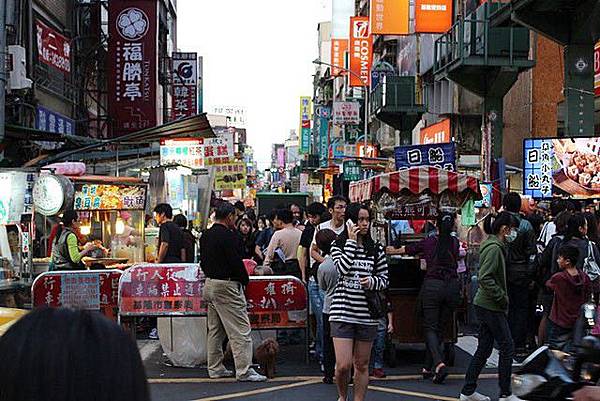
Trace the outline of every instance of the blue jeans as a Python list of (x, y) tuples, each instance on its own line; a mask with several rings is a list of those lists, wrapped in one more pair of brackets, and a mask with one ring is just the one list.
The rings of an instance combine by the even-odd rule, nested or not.
[(387, 332), (387, 318), (385, 317), (380, 319), (378, 324), (377, 337), (374, 342), (373, 345), (371, 358), (372, 362), (372, 367), (375, 369), (382, 369), (384, 366), (384, 356), (385, 344)]
[(324, 292), (320, 289), (318, 284), (315, 280), (311, 278), (308, 284), (308, 289), (310, 301), (310, 308), (315, 317), (316, 325), (315, 351), (319, 361), (323, 360), (323, 315)]

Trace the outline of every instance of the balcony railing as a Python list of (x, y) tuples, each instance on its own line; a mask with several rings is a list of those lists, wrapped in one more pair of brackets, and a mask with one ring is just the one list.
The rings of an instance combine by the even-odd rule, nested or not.
[(77, 89), (73, 83), (67, 81), (64, 74), (54, 70), (50, 67), (42, 64), (37, 64), (35, 67), (34, 81), (37, 86), (71, 103), (75, 104), (77, 101)]
[(416, 97), (415, 76), (387, 76), (384, 81), (375, 87), (370, 96), (371, 113), (388, 112), (398, 113), (411, 111), (422, 106), (421, 104), (417, 104)]
[(474, 12), (454, 23), (450, 30), (435, 41), (435, 56), (434, 73), (439, 72), (459, 62), (471, 65), (494, 66), (519, 66), (519, 64), (530, 64), (534, 61), (529, 60), (530, 41), (528, 28), (516, 26), (500, 27), (493, 27), (490, 22), (490, 15), (498, 10), (503, 5), (499, 3), (485, 3)]

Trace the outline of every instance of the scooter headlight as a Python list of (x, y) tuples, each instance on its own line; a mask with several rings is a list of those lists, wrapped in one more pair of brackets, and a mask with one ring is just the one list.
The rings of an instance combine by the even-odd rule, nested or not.
[(524, 374), (520, 375), (513, 375), (512, 382), (512, 386), (513, 394), (518, 397), (523, 397), (532, 392), (538, 387), (543, 384), (547, 382), (546, 378), (540, 375), (530, 374)]

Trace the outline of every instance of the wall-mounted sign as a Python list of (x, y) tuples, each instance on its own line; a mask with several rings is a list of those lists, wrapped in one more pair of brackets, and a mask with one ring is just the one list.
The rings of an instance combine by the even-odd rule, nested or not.
[(198, 77), (198, 60), (197, 53), (189, 53), (173, 52), (172, 57), (172, 95), (171, 116), (172, 120), (193, 116), (197, 114), (197, 99)]
[(307, 154), (310, 152), (310, 148), (311, 130), (310, 123), (312, 119), (312, 101), (311, 97), (307, 96), (301, 96), (300, 99), (300, 141), (299, 154)]
[(360, 16), (350, 18), (350, 48), (349, 52), (350, 56), (350, 70), (355, 74), (350, 74), (350, 87), (363, 86), (370, 86), (371, 77), (372, 51), (373, 36), (371, 35), (369, 23), (369, 17), (365, 17)]
[(109, 26), (108, 57), (108, 81), (109, 113), (113, 122), (113, 136), (119, 136), (157, 125), (158, 119), (157, 105), (158, 57), (157, 44), (158, 28), (157, 13), (158, 1), (148, 1), (120, 0), (108, 2)]
[(371, 0), (370, 18), (371, 29), (373, 34), (382, 35), (405, 35), (409, 34), (409, 10), (410, 12), (409, 0)]
[(161, 140), (160, 149), (160, 161), (161, 165), (177, 164), (195, 169), (204, 167), (204, 148), (201, 140), (193, 138), (179, 138), (175, 139), (166, 139)]
[(382, 83), (384, 78), (389, 75), (393, 75), (396, 73), (394, 68), (390, 63), (379, 61), (373, 65), (371, 73), (371, 87), (374, 88), (380, 83)]
[(344, 125), (348, 124), (351, 125), (356, 125), (360, 124), (360, 106), (358, 102), (339, 102), (333, 101), (333, 124)]
[(528, 139), (524, 140), (524, 194), (536, 198), (550, 198), (554, 196), (567, 196), (579, 199), (587, 199), (600, 198), (600, 138), (578, 138), (560, 139), (556, 138)]
[(242, 189), (246, 188), (247, 178), (246, 169), (244, 163), (228, 163), (230, 164), (215, 165), (215, 190)]
[(345, 68), (345, 56), (348, 51), (348, 39), (331, 39), (331, 64), (333, 65), (332, 70), (332, 76), (336, 76), (346, 73)]
[(41, 175), (36, 181), (33, 188), (33, 199), (35, 211), (45, 216), (53, 216), (68, 208), (72, 204), (74, 193), (74, 187), (70, 180), (63, 176), (48, 174), (46, 175)]
[(343, 176), (345, 181), (357, 181), (362, 179), (362, 162), (359, 160), (349, 160), (343, 162)]
[(429, 144), (446, 143), (451, 142), (451, 120), (447, 118), (437, 123), (424, 128), (421, 128), (420, 133), (420, 143), (425, 145)]
[(595, 81), (594, 79), (595, 85), (594, 84), (595, 89), (595, 96), (600, 96), (600, 42), (599, 42), (595, 44), (594, 53), (594, 61)]
[(451, 171), (456, 171), (456, 155), (455, 142), (448, 143), (427, 145), (421, 145), (399, 146), (395, 148), (395, 164), (397, 170), (402, 170), (420, 166), (432, 166)]
[(146, 186), (130, 185), (82, 184), (77, 184), (75, 188), (74, 205), (74, 210), (144, 210), (146, 202), (146, 194), (147, 190)]
[(234, 140), (234, 132), (225, 132), (214, 138), (202, 138), (200, 139), (202, 143), (204, 151), (204, 162), (206, 166), (230, 163), (233, 159), (235, 155)]
[(453, 9), (453, 0), (416, 0), (415, 5), (415, 32), (420, 33), (444, 33), (448, 31), (452, 25)]
[(36, 20), (37, 40), (38, 60), (65, 73), (71, 73), (71, 41), (67, 38), (38, 20)]

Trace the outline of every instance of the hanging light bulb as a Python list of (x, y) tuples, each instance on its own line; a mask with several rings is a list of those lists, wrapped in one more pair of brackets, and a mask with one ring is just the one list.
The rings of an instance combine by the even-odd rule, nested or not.
[(118, 235), (122, 235), (125, 231), (125, 224), (122, 218), (121, 217), (117, 217), (115, 225), (115, 233)]
[(80, 227), (80, 233), (85, 236), (86, 236), (90, 235), (91, 231), (91, 225), (90, 221), (85, 221)]

